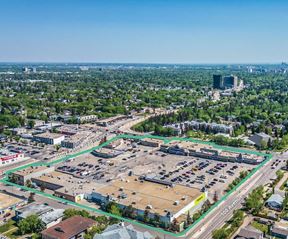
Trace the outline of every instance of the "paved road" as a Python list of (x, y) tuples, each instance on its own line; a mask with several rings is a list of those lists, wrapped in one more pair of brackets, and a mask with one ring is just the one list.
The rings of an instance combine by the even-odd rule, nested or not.
[(270, 182), (271, 178), (275, 176), (276, 171), (280, 169), (284, 164), (284, 163), (278, 165), (278, 167), (272, 170), (271, 167), (272, 161), (276, 158), (275, 156), (272, 160), (265, 165), (248, 180), (235, 192), (232, 194), (222, 203), (203, 219), (203, 221), (193, 228), (185, 238), (188, 239), (192, 239), (196, 238), (203, 239), (212, 239), (212, 232), (216, 229), (221, 228), (225, 223), (228, 220), (232, 217), (234, 210), (241, 208), (245, 198), (255, 188), (261, 185), (264, 185)]
[[(274, 156), (273, 159), (268, 162), (257, 172), (249, 179), (238, 188), (238, 190), (233, 193), (224, 201), (216, 208), (212, 211), (198, 224), (189, 231), (185, 236), (179, 237), (173, 237), (173, 236), (157, 234), (161, 239), (174, 239), (178, 238), (183, 239), (211, 239), (213, 231), (222, 227), (232, 216), (234, 211), (241, 208), (243, 204), (245, 199), (252, 190), (260, 185), (264, 185), (272, 181), (270, 179), (276, 176), (276, 171), (286, 164), (283, 159), (288, 159), (288, 154), (286, 155), (282, 155)], [(272, 162), (277, 158), (281, 159), (282, 163), (278, 165), (274, 170), (271, 167)], [(155, 234), (152, 230), (150, 234)]]

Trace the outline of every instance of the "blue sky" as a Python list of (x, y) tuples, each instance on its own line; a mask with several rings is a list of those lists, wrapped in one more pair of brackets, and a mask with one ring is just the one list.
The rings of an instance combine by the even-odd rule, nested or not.
[(28, 62), (117, 62), (140, 63), (267, 63), (288, 61), (288, 0), (282, 0), (165, 0), (43, 0), (0, 0), (0, 61), (5, 62), (15, 61)]

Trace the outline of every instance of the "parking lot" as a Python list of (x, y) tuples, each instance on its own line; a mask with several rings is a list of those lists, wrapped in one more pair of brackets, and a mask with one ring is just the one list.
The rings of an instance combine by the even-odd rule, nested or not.
[(54, 145), (46, 145), (42, 146), (36, 145), (36, 143), (35, 142), (31, 142), (27, 140), (27, 143), (24, 144), (24, 143), (11, 142), (4, 145), (7, 149), (12, 150), (17, 150), (22, 151), (25, 155), (27, 157), (38, 160), (46, 160), (56, 156), (57, 154), (68, 151), (64, 148), (59, 149), (58, 151), (56, 150)]
[(114, 147), (123, 151), (123, 153), (117, 157), (106, 159), (107, 158), (96, 157), (90, 153), (85, 154), (57, 165), (57, 171), (70, 174), (76, 177), (98, 182), (108, 182), (114, 179), (131, 174), (138, 176), (148, 176), (153, 178), (200, 189), (202, 191), (207, 190), (212, 198), (215, 192), (220, 196), (224, 194), (228, 186), (233, 180), (239, 176), (241, 171), (250, 171), (254, 167), (253, 165), (218, 161), (192, 157), (193, 156), (183, 156), (164, 153), (153, 147), (145, 146), (130, 140), (123, 140), (122, 143)]
[(254, 166), (241, 164), (208, 160), (186, 156), (177, 156), (183, 158), (176, 166), (175, 168), (170, 170), (162, 169), (159, 173), (159, 179), (169, 181), (176, 184), (181, 184), (190, 187), (194, 187), (198, 188), (202, 191), (207, 190), (212, 194), (216, 192), (221, 195), (224, 194), (224, 191), (228, 186), (235, 178), (239, 176), (241, 171), (247, 171), (251, 170)]

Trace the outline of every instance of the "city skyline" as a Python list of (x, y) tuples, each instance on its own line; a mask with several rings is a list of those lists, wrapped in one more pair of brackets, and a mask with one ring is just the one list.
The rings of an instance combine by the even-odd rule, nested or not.
[(215, 2), (208, 0), (199, 2), (183, 1), (164, 1), (160, 0), (140, 2), (130, 1), (119, 2), (115, 1), (104, 2), (96, 1), (68, 1), (64, 0), (60, 2), (52, 0), (48, 2), (10, 0), (12, 1), (1, 1), (0, 6), (4, 10), (0, 17), (0, 27), (4, 33), (0, 40), (0, 62), (60, 62), (111, 63), (202, 64), (279, 63), (288, 61), (288, 47), (285, 43), (288, 38), (288, 33), (284, 31), (288, 18), (287, 13), (288, 3), (282, 0), (274, 1), (261, 1), (261, 5), (255, 1), (228, 1), (224, 0)]

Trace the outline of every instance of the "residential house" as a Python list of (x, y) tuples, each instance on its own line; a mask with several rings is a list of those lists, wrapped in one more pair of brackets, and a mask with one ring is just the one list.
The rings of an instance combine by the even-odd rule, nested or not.
[(131, 224), (127, 226), (126, 226), (122, 224), (117, 224), (109, 226), (100, 234), (95, 235), (93, 239), (110, 239), (114, 238), (121, 239), (153, 239), (156, 238), (149, 233), (150, 232), (144, 231), (146, 232), (141, 232), (135, 229), (134, 228)]
[(72, 217), (67, 219), (55, 225), (54, 226), (44, 230), (41, 232), (42, 238), (43, 239), (67, 239), (78, 238), (76, 239), (84, 238), (85, 233), (87, 233), (92, 226), (97, 222), (89, 218), (87, 218), (80, 216), (74, 216)]

